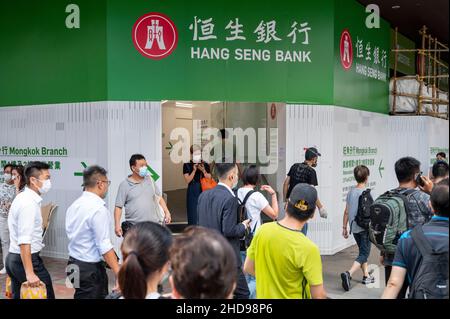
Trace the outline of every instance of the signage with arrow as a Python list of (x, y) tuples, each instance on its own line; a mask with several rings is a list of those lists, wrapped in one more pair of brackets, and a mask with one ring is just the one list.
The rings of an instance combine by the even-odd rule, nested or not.
[[(81, 177), (83, 176), (83, 172), (74, 172), (74, 176)], [(85, 169), (89, 166), (84, 162), (81, 162), (81, 164), (83, 167), (83, 169)]]
[(156, 182), (160, 177), (155, 170), (154, 170), (148, 165), (147, 164), (147, 168), (151, 175), (152, 179)]
[(381, 160), (379, 166), (378, 170), (379, 170), (380, 177), (383, 178), (382, 171), (383, 171), (386, 169), (382, 166), (383, 160)]
[(173, 144), (169, 141), (168, 144), (170, 145), (164, 148), (170, 152), (168, 154), (170, 155), (173, 148)]

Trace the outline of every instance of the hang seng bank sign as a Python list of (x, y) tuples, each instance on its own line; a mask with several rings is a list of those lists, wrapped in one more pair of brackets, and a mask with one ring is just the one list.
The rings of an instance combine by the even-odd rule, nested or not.
[[(214, 16), (192, 16), (192, 22), (187, 27), (190, 33), (191, 46), (189, 48), (189, 57), (193, 60), (224, 60), (246, 61), (311, 63), (314, 58), (310, 49), (311, 33), (314, 26), (306, 19), (292, 19), (289, 23), (289, 31), (279, 28), (280, 24), (276, 19), (260, 20), (258, 24), (248, 23), (238, 17), (229, 17), (228, 23), (224, 24), (216, 23)], [(171, 55), (178, 45), (178, 31), (174, 22), (166, 15), (159, 13), (148, 13), (137, 20), (133, 28), (133, 42), (137, 50), (144, 56), (151, 59), (158, 60), (165, 58)], [(295, 50), (286, 50), (269, 48), (273, 44), (296, 46)], [(224, 46), (216, 46), (221, 42)]]
[[(117, 0), (111, 0), (109, 10), (118, 16), (127, 15), (127, 19), (112, 19), (108, 24), (115, 36), (109, 38), (108, 67), (109, 98), (113, 100), (184, 100), (260, 102), (306, 103), (345, 106), (372, 111), (386, 112), (388, 92), (386, 88), (388, 67), (386, 61), (390, 37), (390, 27), (368, 31), (364, 22), (366, 18), (365, 8), (355, 1), (341, 0), (261, 2), (256, 0), (240, 1), (179, 2), (151, 1), (153, 10), (149, 13), (147, 1), (133, 0), (139, 7), (130, 9)], [(348, 36), (342, 38), (342, 56), (336, 53), (342, 32), (348, 28)], [(336, 73), (344, 73), (342, 82), (336, 83)], [(387, 48), (384, 44), (385, 37), (387, 42)]]

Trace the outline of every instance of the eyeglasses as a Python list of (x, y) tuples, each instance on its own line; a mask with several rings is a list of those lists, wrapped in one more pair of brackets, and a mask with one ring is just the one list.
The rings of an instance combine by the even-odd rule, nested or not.
[(111, 185), (111, 181), (107, 180), (107, 181), (98, 180), (98, 182), (107, 183), (109, 187)]

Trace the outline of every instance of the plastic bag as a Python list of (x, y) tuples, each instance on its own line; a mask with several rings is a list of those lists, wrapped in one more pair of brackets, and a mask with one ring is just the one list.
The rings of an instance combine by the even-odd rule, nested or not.
[(6, 278), (5, 293), (5, 298), (8, 299), (12, 299), (12, 288), (11, 279), (8, 275)]
[(21, 289), (20, 293), (21, 299), (47, 299), (47, 292), (45, 284), (42, 282), (40, 282), (38, 287), (30, 287), (28, 283), (29, 282), (24, 282), (21, 287)]
[(201, 185), (202, 191), (206, 191), (214, 188), (218, 185), (217, 184), (213, 179), (209, 178), (201, 178), (200, 183), (201, 181)]

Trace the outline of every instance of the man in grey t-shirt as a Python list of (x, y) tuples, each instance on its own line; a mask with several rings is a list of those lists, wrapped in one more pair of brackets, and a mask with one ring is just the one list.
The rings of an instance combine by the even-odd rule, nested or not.
[(123, 230), (120, 223), (123, 209), (125, 207), (125, 221), (132, 225), (141, 222), (152, 221), (160, 224), (161, 220), (157, 213), (159, 203), (164, 212), (164, 220), (163, 222), (167, 224), (171, 222), (171, 216), (160, 190), (153, 180), (148, 174), (147, 163), (143, 155), (136, 154), (131, 156), (129, 163), (132, 173), (120, 184), (116, 199), (114, 214), (115, 226), (115, 232), (118, 237), (123, 236)]

